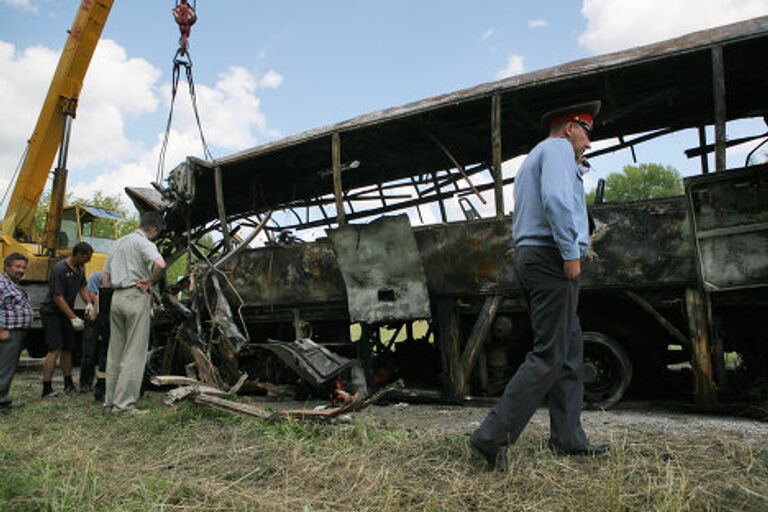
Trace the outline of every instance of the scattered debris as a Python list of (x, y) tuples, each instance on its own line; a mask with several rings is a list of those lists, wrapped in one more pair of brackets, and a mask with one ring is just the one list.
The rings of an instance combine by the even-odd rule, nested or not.
[(317, 419), (321, 420), (335, 418), (359, 411), (375, 403), (387, 394), (404, 387), (403, 381), (399, 380), (389, 386), (383, 388), (364, 400), (357, 399), (358, 395), (352, 395), (355, 399), (338, 407), (325, 407), (321, 408), (288, 410), (273, 412), (258, 406), (230, 400), (222, 397), (231, 396), (232, 393), (215, 388), (186, 377), (168, 376), (157, 376), (152, 378), (152, 383), (158, 385), (181, 384), (181, 386), (169, 391), (165, 403), (171, 407), (182, 400), (189, 398), (196, 404), (207, 405), (231, 412), (274, 421), (278, 421), (290, 418), (297, 419)]
[(269, 339), (269, 343), (262, 347), (274, 353), (287, 365), (306, 381), (317, 388), (336, 376), (341, 372), (352, 365), (353, 361), (334, 353), (308, 338), (302, 338), (294, 341), (286, 342)]
[(298, 391), (295, 385), (280, 385), (266, 382), (262, 382), (255, 378), (254, 380), (245, 382), (241, 390), (245, 393), (258, 391), (262, 391), (266, 393), (266, 398), (271, 401), (275, 401), (290, 400), (294, 399)]

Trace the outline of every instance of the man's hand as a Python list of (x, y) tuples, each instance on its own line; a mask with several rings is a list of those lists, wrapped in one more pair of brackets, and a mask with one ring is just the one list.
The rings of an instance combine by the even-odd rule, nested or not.
[(5, 341), (10, 339), (11, 335), (9, 330), (5, 329), (0, 329), (0, 341)]
[(97, 310), (94, 304), (89, 302), (86, 306), (85, 310), (85, 314), (88, 319), (92, 322), (96, 320), (97, 314)]
[(573, 280), (579, 277), (581, 271), (580, 268), (580, 260), (576, 259), (577, 260), (565, 260), (563, 264), (563, 269), (565, 277), (569, 280)]
[(81, 318), (77, 317), (73, 317), (75, 318), (70, 319), (70, 321), (74, 330), (78, 332), (83, 330), (84, 328), (84, 322)]
[(143, 292), (147, 292), (152, 285), (152, 282), (150, 278), (145, 278), (138, 280), (135, 284), (136, 288), (137, 288)]

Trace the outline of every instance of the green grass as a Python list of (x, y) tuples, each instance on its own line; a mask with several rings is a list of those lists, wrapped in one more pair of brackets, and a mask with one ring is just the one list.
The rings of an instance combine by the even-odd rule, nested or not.
[(486, 473), (468, 451), (464, 435), (387, 427), (367, 413), (357, 414), (351, 423), (322, 424), (293, 421), (270, 423), (183, 402), (174, 410), (162, 405), (162, 394), (148, 394), (139, 404), (152, 412), (140, 417), (116, 417), (83, 396), (41, 401), (36, 376), (17, 379), (11, 394), (24, 406), (0, 420), (0, 511), (247, 511), (396, 510), (559, 511), (663, 511), (768, 510), (768, 449), (764, 443), (748, 443), (727, 432), (667, 436), (626, 432), (598, 432), (595, 440), (612, 441), (614, 450), (603, 459), (557, 458), (546, 449), (546, 432), (531, 428), (509, 452), (512, 473), (504, 475)]

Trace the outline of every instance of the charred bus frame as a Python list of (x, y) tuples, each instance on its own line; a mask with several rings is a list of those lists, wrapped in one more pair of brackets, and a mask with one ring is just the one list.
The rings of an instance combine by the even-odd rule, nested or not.
[[(621, 52), (590, 58), (381, 111), (277, 141), (213, 161), (190, 158), (171, 173), (167, 184), (127, 191), (139, 209), (162, 209), (168, 223), (167, 253), (172, 259), (188, 251), (204, 270), (185, 283), (194, 296), (214, 294), (229, 313), (227, 321), (211, 307), (177, 304), (169, 308), (195, 318), (192, 328), (167, 338), (199, 345), (199, 355), (235, 379), (242, 361), (272, 337), (309, 337), (357, 356), (363, 362), (368, 384), (374, 384), (396, 344), (381, 339), (380, 325), (389, 325), (418, 345), (410, 322), (427, 318), (435, 343), (412, 357), (404, 344), (390, 371), (407, 373), (405, 358), (432, 358), (431, 380), (444, 398), (497, 393), (525, 347), (526, 329), (522, 304), (509, 268), (515, 252), (509, 247), (511, 217), (504, 204), (504, 187), (515, 180), (502, 173), (502, 162), (524, 154), (544, 136), (539, 114), (563, 104), (602, 98), (604, 106), (596, 134), (600, 139), (618, 138), (620, 142), (591, 156), (627, 148), (680, 130), (698, 128), (701, 145), (688, 153), (701, 158), (702, 176), (685, 180), (685, 196), (623, 204), (597, 204), (590, 210), (597, 226), (585, 271), (581, 315), (586, 330), (588, 399), (596, 405), (610, 405), (621, 397), (634, 373), (649, 384), (666, 365), (670, 343), (679, 346), (693, 367), (695, 396), (702, 404), (715, 404), (726, 379), (724, 351), (743, 350), (748, 369), (766, 363), (765, 329), (751, 332), (746, 326), (757, 321), (743, 306), (768, 312), (768, 185), (765, 166), (725, 171), (725, 150), (730, 144), (725, 135), (725, 122), (768, 114), (768, 69), (758, 63), (768, 52), (768, 16)], [(457, 195), (480, 197), (493, 190), (495, 216), (448, 223), (446, 200)], [(386, 214), (436, 203), (442, 223), (411, 229), (406, 219)], [(327, 226), (328, 238), (297, 244), (289, 231)], [(253, 249), (237, 235), (253, 229), (268, 231), (268, 246)], [(202, 235), (219, 230), (222, 239), (208, 255), (195, 244)], [(278, 209), (296, 220), (278, 227), (266, 219)], [(349, 343), (349, 322), (361, 322), (360, 342)], [(707, 145), (704, 127), (714, 125), (715, 143)], [(715, 172), (710, 172), (706, 155), (714, 151)], [(167, 350), (162, 369), (169, 370), (173, 358)], [(467, 218), (478, 216), (468, 207)]]

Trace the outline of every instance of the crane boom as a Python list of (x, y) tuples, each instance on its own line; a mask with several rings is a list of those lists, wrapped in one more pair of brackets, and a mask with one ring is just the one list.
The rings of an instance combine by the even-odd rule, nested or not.
[[(60, 162), (66, 162), (68, 131), (69, 121), (73, 118), (85, 75), (111, 9), (114, 0), (82, 0), (68, 36), (32, 135), (28, 141), (27, 154), (22, 166), (2, 223), (3, 240), (9, 245), (12, 241), (33, 242), (34, 216), (57, 151), (61, 149)], [(63, 206), (50, 204), (54, 214)], [(58, 193), (63, 201), (63, 188)], [(65, 168), (61, 174), (67, 175)]]

